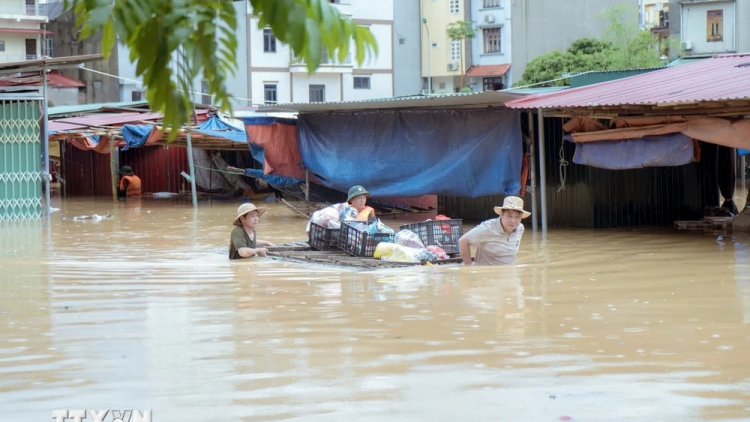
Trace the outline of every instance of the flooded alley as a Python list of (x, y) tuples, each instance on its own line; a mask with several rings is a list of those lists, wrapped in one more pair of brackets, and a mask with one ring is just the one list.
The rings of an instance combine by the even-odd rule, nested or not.
[[(528, 226), (514, 267), (470, 267), (452, 265), (376, 270), (362, 270), (290, 263), (268, 257), (229, 261), (226, 250), (238, 202), (201, 202), (195, 212), (189, 202), (144, 199), (141, 203), (79, 199), (54, 202), (50, 227), (39, 221), (0, 224), (0, 421), (49, 421), (58, 409), (151, 409), (153, 422), (192, 421), (560, 421), (747, 421), (750, 412), (750, 235), (727, 236), (671, 230), (551, 230), (545, 240)], [(305, 239), (305, 221), (275, 202), (261, 218), (258, 237), (278, 243)], [(383, 221), (392, 227), (432, 216), (424, 214)], [(82, 220), (73, 217), (94, 214), (101, 217)]]

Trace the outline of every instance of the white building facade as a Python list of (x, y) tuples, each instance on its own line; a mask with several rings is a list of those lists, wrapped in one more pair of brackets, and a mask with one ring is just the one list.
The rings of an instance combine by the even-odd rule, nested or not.
[(43, 28), (48, 21), (47, 16), (39, 9), (38, 0), (0, 0), (0, 63), (15, 62), (37, 59), (44, 55), (49, 55), (47, 41), (47, 35), (51, 34)]
[(247, 27), (247, 84), (249, 88), (247, 95), (254, 105), (297, 102), (353, 101), (394, 96), (394, 0), (383, 0), (376, 3), (366, 0), (337, 0), (332, 2), (341, 14), (348, 16), (356, 23), (369, 28), (377, 42), (379, 50), (377, 56), (368, 58), (361, 66), (356, 63), (354, 45), (350, 47), (350, 52), (343, 60), (339, 60), (336, 53), (325, 55), (320, 66), (315, 73), (309, 75), (305, 62), (294, 56), (288, 46), (278, 41), (268, 28), (258, 28), (258, 19), (249, 12)]

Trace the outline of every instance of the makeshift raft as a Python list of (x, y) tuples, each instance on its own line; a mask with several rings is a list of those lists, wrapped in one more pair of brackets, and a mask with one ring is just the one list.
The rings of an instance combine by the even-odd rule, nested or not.
[(726, 230), (727, 228), (731, 228), (734, 217), (704, 217), (704, 220), (690, 221), (676, 221), (675, 225), (678, 229), (687, 230)]
[[(283, 244), (268, 248), (268, 256), (276, 258), (284, 261), (319, 264), (345, 267), (373, 269), (409, 267), (423, 265), (428, 265), (427, 260), (420, 263), (412, 263), (385, 261), (370, 257), (361, 257), (353, 256), (341, 250), (323, 251), (316, 250), (311, 248), (305, 240), (293, 243)], [(440, 260), (429, 261), (429, 265), (457, 264), (462, 262), (461, 257)]]

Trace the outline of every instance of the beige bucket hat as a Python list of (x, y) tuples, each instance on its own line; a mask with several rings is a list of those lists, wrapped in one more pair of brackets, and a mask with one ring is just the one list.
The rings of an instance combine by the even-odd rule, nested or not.
[(254, 211), (258, 211), (258, 215), (259, 217), (264, 213), (266, 209), (262, 207), (257, 207), (251, 203), (244, 203), (238, 207), (237, 212), (237, 216), (232, 224), (239, 226), (241, 225), (240, 218), (250, 212)]
[(513, 210), (518, 211), (522, 213), (522, 218), (530, 217), (531, 213), (523, 209), (524, 203), (522, 198), (515, 196), (508, 196), (504, 199), (503, 206), (494, 206), (494, 211), (499, 215), (501, 215), (503, 210)]

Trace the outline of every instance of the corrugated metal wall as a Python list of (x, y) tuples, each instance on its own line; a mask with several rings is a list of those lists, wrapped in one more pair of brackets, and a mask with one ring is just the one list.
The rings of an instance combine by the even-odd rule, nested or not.
[(62, 154), (61, 172), (65, 181), (63, 188), (64, 195), (69, 196), (111, 196), (112, 192), (110, 170), (110, 158), (109, 154), (102, 154), (91, 151), (85, 151), (77, 148), (66, 142), (61, 143)]
[[(701, 143), (701, 161), (678, 167), (665, 167), (631, 170), (605, 170), (571, 163), (576, 145), (563, 140), (562, 119), (548, 117), (545, 121), (546, 178), (548, 225), (562, 227), (602, 228), (644, 226), (671, 226), (675, 221), (701, 219), (705, 206), (719, 206), (719, 196), (716, 173), (716, 146), (709, 144)], [(493, 206), (501, 204), (503, 196), (472, 198), (441, 197), (437, 198), (439, 212), (454, 218), (481, 220), (494, 217)], [(531, 210), (531, 199), (528, 193), (524, 197), (527, 210)], [(538, 135), (535, 130), (535, 144), (538, 145)], [(539, 212), (530, 218), (541, 218)], [(530, 226), (532, 221), (524, 221), (525, 225)]]
[(120, 166), (129, 165), (142, 180), (142, 189), (143, 193), (166, 192), (180, 193), (182, 191), (190, 191), (190, 184), (181, 176), (181, 172), (189, 173), (189, 169), (187, 157), (187, 149), (183, 147), (153, 146), (151, 147), (135, 148), (120, 152)]
[[(187, 150), (182, 147), (153, 146), (120, 151), (119, 166), (130, 165), (134, 171), (142, 180), (142, 189), (144, 193), (165, 192), (178, 192), (190, 189), (189, 185), (180, 174), (183, 170), (188, 174)], [(112, 196), (110, 169), (110, 154), (101, 154), (91, 151), (84, 151), (77, 148), (68, 143), (63, 143), (63, 159), (61, 171), (66, 182), (64, 190), (66, 196)]]
[(608, 170), (579, 165), (572, 163), (575, 145), (563, 140), (562, 119), (548, 117), (545, 122), (546, 156), (546, 176), (548, 225), (553, 226), (600, 228), (643, 226), (671, 226), (674, 221), (700, 219), (706, 205), (718, 205), (719, 197), (716, 173), (716, 145), (701, 143), (701, 161), (683, 166), (625, 170)]

